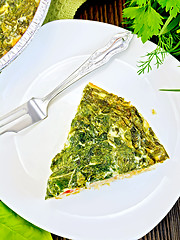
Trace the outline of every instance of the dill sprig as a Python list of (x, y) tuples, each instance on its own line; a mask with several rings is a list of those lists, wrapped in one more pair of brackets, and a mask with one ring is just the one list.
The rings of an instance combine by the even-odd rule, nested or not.
[(155, 64), (158, 69), (159, 67), (159, 66), (163, 64), (165, 57), (167, 53), (164, 49), (163, 51), (158, 45), (153, 51), (148, 53), (144, 56), (141, 58), (146, 58), (146, 60), (144, 60), (138, 61), (138, 65), (137, 65), (139, 68), (138, 72), (137, 72), (139, 75), (143, 73), (144, 74), (147, 69), (147, 71), (148, 73), (151, 69), (152, 71), (152, 62), (155, 58)]

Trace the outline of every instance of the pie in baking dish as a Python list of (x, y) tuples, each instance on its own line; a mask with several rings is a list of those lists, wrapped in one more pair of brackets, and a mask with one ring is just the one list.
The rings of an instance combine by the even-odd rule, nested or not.
[(27, 29), (31, 22), (34, 16), (40, 1), (41, 0), (1, 0), (0, 3), (0, 58), (8, 52), (17, 42), (22, 36)]

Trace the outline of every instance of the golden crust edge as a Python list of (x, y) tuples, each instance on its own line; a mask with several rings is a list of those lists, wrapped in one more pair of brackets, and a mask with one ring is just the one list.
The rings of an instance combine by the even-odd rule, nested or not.
[[(122, 174), (116, 175), (108, 179), (100, 181), (95, 182), (90, 184), (88, 187), (84, 188), (80, 188), (70, 193), (64, 194), (66, 193), (62, 193), (58, 196), (53, 198), (58, 199), (63, 199), (64, 197), (79, 193), (80, 192), (84, 190), (91, 189), (91, 188), (98, 189), (99, 191), (100, 187), (101, 187), (105, 185), (109, 185), (110, 187), (110, 183), (116, 180), (118, 180), (126, 178), (130, 178), (144, 172), (155, 170), (157, 166), (158, 165), (164, 162), (163, 160), (163, 162), (159, 162), (150, 166), (146, 168), (135, 170)], [(70, 189), (68, 190), (72, 190), (74, 189)]]

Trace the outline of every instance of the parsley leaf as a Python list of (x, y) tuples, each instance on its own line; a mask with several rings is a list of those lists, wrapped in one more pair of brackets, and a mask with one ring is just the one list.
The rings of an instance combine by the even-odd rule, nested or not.
[(127, 19), (125, 21), (127, 28), (137, 34), (141, 39), (144, 44), (148, 40), (153, 40), (158, 46), (152, 51), (147, 53), (145, 57), (138, 62), (138, 68), (139, 66), (138, 74), (145, 73), (146, 69), (148, 73), (152, 69), (152, 65), (155, 65), (158, 69), (160, 65), (162, 65), (168, 52), (174, 56), (180, 61), (180, 0), (128, 0), (128, 4), (127, 8), (123, 11), (124, 15)]
[(139, 5), (140, 6), (146, 5), (148, 1), (149, 0), (133, 0), (132, 3), (135, 3)]
[(145, 5), (147, 6), (137, 7), (130, 7), (126, 9), (124, 9), (123, 14), (124, 12), (124, 17), (132, 19), (134, 19), (133, 23), (134, 33), (135, 33), (139, 36), (137, 37), (141, 37), (142, 42), (144, 43), (154, 35), (158, 35), (161, 28), (162, 23), (163, 24), (161, 15), (153, 9), (150, 5)]
[(178, 0), (157, 0), (157, 2), (162, 6), (160, 7), (165, 8), (166, 12), (170, 11), (170, 15), (173, 17), (176, 17), (179, 12), (180, 14), (180, 1)]

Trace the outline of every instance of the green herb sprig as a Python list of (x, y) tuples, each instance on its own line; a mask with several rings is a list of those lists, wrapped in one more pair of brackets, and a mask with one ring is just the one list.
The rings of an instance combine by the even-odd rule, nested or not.
[(144, 44), (148, 40), (152, 40), (158, 45), (152, 52), (148, 52), (138, 63), (139, 70), (138, 71), (138, 75), (152, 70), (152, 64), (154, 64), (158, 69), (163, 63), (167, 54), (170, 53), (178, 59), (180, 58), (180, 0), (129, 0), (126, 7), (123, 12), (123, 16), (127, 19), (125, 22), (130, 30), (132, 30), (141, 39)]

